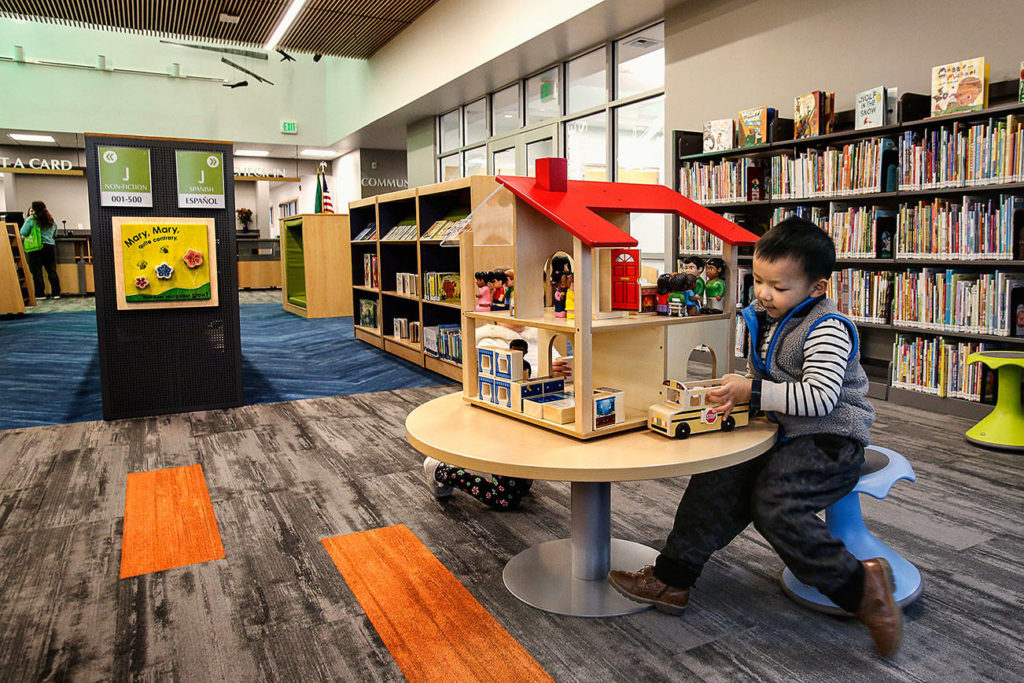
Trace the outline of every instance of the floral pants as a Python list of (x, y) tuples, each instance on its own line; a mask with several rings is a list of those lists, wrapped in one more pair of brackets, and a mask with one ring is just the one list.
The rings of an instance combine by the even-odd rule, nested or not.
[(440, 464), (435, 473), (435, 478), (438, 482), (462, 490), (494, 509), (509, 510), (518, 507), (522, 498), (531, 488), (533, 480), (493, 475), (479, 475), (454, 466)]

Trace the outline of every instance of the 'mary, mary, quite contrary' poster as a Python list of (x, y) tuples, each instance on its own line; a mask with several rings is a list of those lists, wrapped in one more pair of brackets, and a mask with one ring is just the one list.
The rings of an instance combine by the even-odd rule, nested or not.
[(118, 309), (217, 306), (217, 289), (214, 220), (197, 218), (144, 218), (116, 217), (112, 220)]

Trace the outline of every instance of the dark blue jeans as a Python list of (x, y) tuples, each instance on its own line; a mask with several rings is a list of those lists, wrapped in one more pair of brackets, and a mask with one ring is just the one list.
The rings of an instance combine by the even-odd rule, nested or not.
[(766, 453), (753, 460), (724, 469), (692, 476), (678, 508), (673, 528), (655, 566), (655, 575), (666, 584), (687, 589), (694, 584), (705, 564), (715, 551), (725, 546), (751, 522), (799, 580), (815, 588), (849, 611), (855, 611), (860, 590), (849, 585), (862, 571), (858, 561), (839, 540), (831, 536), (824, 521), (816, 514), (849, 493), (858, 480), (863, 462), (864, 446), (857, 441), (836, 435), (803, 436), (777, 445)]

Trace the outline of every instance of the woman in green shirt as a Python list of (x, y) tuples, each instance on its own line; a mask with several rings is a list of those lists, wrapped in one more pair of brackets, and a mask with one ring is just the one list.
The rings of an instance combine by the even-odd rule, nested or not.
[(26, 253), (29, 267), (32, 274), (36, 299), (46, 299), (43, 276), (43, 270), (46, 270), (51, 289), (51, 298), (57, 299), (61, 298), (61, 288), (56, 266), (56, 247), (55, 243), (56, 225), (44, 202), (40, 201), (33, 201), (29, 212), (29, 216), (20, 230), (23, 240), (30, 235), (34, 227), (39, 227), (42, 238), (40, 247)]

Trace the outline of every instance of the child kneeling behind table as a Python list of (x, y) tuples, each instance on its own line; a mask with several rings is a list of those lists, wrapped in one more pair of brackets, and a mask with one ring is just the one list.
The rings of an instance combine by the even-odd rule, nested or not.
[(752, 263), (756, 303), (742, 312), (751, 336), (749, 376), (727, 375), (720, 388), (708, 393), (728, 414), (737, 403), (749, 401), (751, 410), (763, 410), (780, 424), (780, 441), (764, 455), (732, 467), (692, 476), (676, 512), (674, 525), (655, 564), (636, 572), (612, 571), (607, 578), (619, 593), (672, 614), (681, 614), (702, 568), (715, 551), (725, 546), (751, 522), (800, 581), (814, 587), (868, 626), (879, 654), (889, 657), (899, 649), (902, 633), (902, 612), (893, 597), (892, 570), (882, 557), (859, 562), (816, 514), (848, 494), (858, 481), (875, 412), (866, 398), (868, 383), (859, 358), (856, 329), (823, 294), (836, 259), (832, 239), (816, 225), (802, 218), (788, 218), (769, 230), (756, 244)]
[[(515, 509), (532, 486), (534, 480), (475, 472), (441, 462), (433, 458), (426, 457), (423, 464), (425, 477), (428, 485), (435, 497), (440, 498), (450, 496), (455, 488), (460, 489), (494, 509), (508, 510)], [(552, 374), (567, 376), (570, 372), (568, 363), (563, 358), (557, 358), (552, 363)], [(529, 351), (529, 343), (523, 338), (512, 338), (508, 343), (508, 348), (521, 351), (525, 357)], [(524, 373), (527, 378), (532, 377), (532, 368), (530, 363), (524, 359)]]

